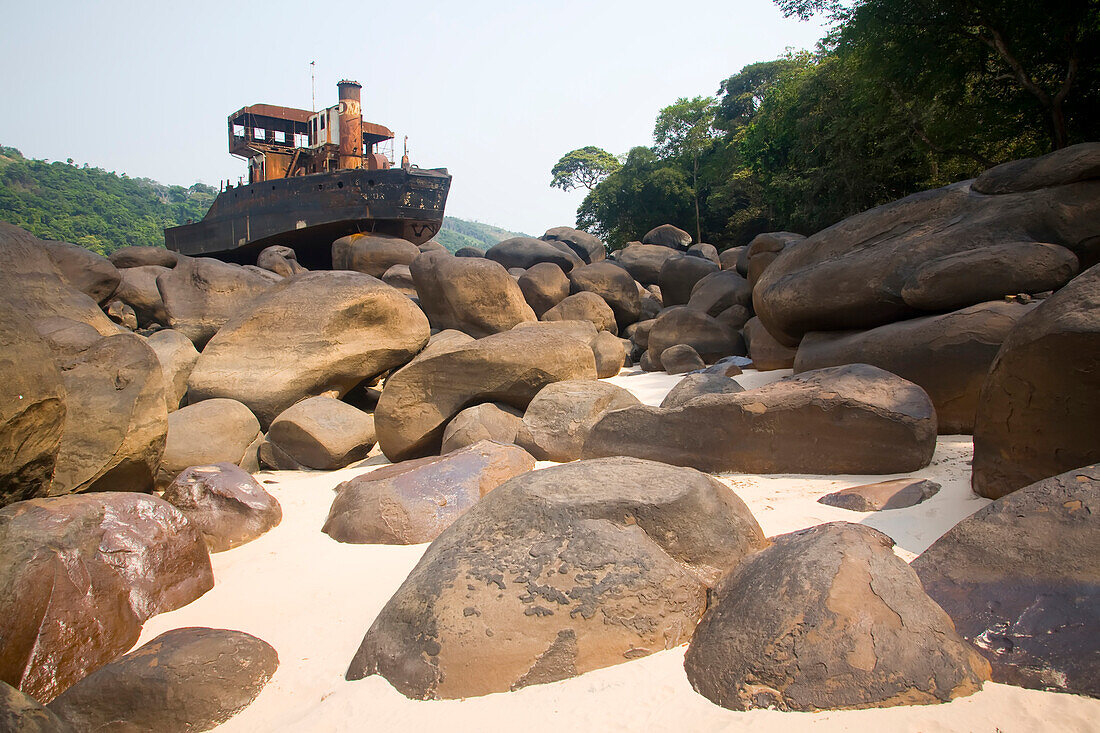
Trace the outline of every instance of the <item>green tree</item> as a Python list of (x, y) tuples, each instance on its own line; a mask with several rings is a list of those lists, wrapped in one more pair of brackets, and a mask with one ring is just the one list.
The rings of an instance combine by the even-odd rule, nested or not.
[(619, 169), (621, 165), (615, 157), (603, 149), (593, 146), (588, 146), (568, 152), (562, 156), (552, 169), (551, 187), (556, 187), (566, 191), (583, 186), (590, 191), (610, 174)]
[(713, 125), (715, 118), (715, 100), (711, 97), (696, 97), (692, 99), (679, 98), (677, 102), (662, 109), (657, 118), (654, 129), (655, 149), (659, 156), (669, 158), (679, 158), (690, 161), (691, 186), (696, 226), (696, 241), (701, 242), (700, 192), (699, 179), (700, 159), (712, 145), (717, 133)]

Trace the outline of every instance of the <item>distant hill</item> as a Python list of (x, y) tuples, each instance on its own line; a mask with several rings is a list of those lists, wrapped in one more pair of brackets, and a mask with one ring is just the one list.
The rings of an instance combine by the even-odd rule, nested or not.
[(468, 246), (485, 250), (506, 239), (519, 236), (530, 236), (525, 234), (507, 230), (494, 226), (478, 222), (465, 220), (445, 215), (441, 231), (433, 238), (453, 253)]

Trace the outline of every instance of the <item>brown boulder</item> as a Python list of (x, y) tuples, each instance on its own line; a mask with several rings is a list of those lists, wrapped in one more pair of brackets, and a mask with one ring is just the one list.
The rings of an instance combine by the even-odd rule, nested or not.
[(180, 473), (164, 491), (163, 499), (177, 508), (202, 535), (208, 549), (211, 553), (224, 551), (254, 540), (279, 524), (282, 518), (281, 506), (249, 473), (233, 463), (225, 462), (209, 465), (192, 466)]
[(429, 325), (423, 313), (408, 298), (371, 276), (347, 271), (309, 271), (274, 285), (247, 310), (230, 320), (202, 351), (189, 380), (189, 398), (192, 402), (218, 397), (234, 398), (248, 406), (265, 427), (280, 413), (304, 397), (335, 390), (341, 397), (359, 383), (408, 362), (428, 341)]
[(0, 680), (0, 730), (9, 733), (74, 733), (72, 728), (39, 702), (19, 690)]
[(665, 349), (680, 344), (688, 344), (703, 358), (704, 362), (711, 363), (722, 357), (737, 353), (743, 353), (744, 349), (735, 333), (731, 332), (706, 313), (683, 306), (678, 306), (662, 311), (650, 328), (647, 341), (647, 347), (651, 353), (651, 357), (659, 362), (660, 357)]
[(156, 277), (167, 320), (166, 325), (182, 333), (193, 341), (197, 349), (202, 350), (209, 340), (231, 319), (239, 320), (242, 313), (247, 313), (257, 299), (273, 286), (267, 278), (236, 265), (209, 258), (180, 257), (175, 268)]
[(69, 287), (84, 293), (97, 303), (104, 304), (111, 298), (120, 282), (120, 272), (107, 258), (82, 247), (64, 242), (44, 240), (43, 245), (59, 276)]
[(678, 344), (668, 348), (661, 352), (660, 363), (663, 370), (671, 375), (683, 374), (705, 368), (706, 364), (691, 345), (683, 344)]
[(874, 474), (916, 471), (930, 463), (936, 444), (935, 411), (926, 393), (914, 384), (870, 365), (850, 365), (806, 372), (758, 388), (737, 393), (704, 395), (673, 409), (639, 406), (608, 413), (593, 427), (584, 445), (584, 458), (617, 455), (632, 455), (705, 470), (756, 473)]
[(166, 388), (166, 406), (169, 413), (178, 409), (187, 391), (188, 378), (198, 358), (199, 354), (190, 340), (182, 334), (171, 329), (162, 329), (149, 336), (146, 342), (153, 350), (160, 364)]
[(378, 233), (357, 233), (337, 239), (332, 246), (332, 270), (347, 270), (360, 272), (380, 279), (388, 269), (394, 265), (410, 265), (421, 252), (415, 244), (399, 237)]
[(960, 634), (986, 651), (993, 667), (993, 680), (1003, 683), (1100, 697), (1100, 584), (1100, 467), (1092, 465), (1045, 479), (1004, 496), (957, 524), (911, 563), (931, 597), (951, 616)]
[(332, 397), (316, 396), (296, 403), (279, 414), (271, 424), (265, 439), (300, 466), (320, 470), (335, 470), (366, 457), (375, 443), (374, 419), (371, 415)]
[(692, 236), (685, 231), (669, 224), (664, 224), (650, 230), (642, 237), (641, 244), (662, 246), (678, 250), (686, 250), (692, 241)]
[(126, 651), (138, 639), (142, 623), (152, 615), (184, 606), (213, 587), (209, 556), (200, 534), (176, 508), (156, 497), (129, 492), (109, 492), (27, 500), (0, 510), (0, 589), (0, 679), (46, 703), (81, 678)]
[(1008, 162), (994, 167), (981, 174), (972, 185), (974, 191), (985, 194), (998, 194), (1023, 192), (1100, 178), (1100, 143), (1094, 142), (1070, 146), (1039, 157)]
[(761, 530), (741, 500), (713, 478), (690, 470), (626, 458), (573, 463), (529, 472), (497, 487), (437, 538), (368, 630), (345, 676), (350, 680), (380, 673), (408, 698), (466, 698), (559, 680), (682, 644), (707, 606), (707, 589), (722, 573), (765, 544)]
[(794, 367), (798, 348), (785, 345), (777, 340), (758, 317), (754, 316), (747, 321), (743, 328), (743, 337), (747, 348), (748, 354), (753, 359), (753, 367), (760, 371), (767, 371), (781, 369), (789, 369)]
[(245, 460), (247, 450), (260, 434), (259, 422), (249, 409), (241, 403), (231, 399), (209, 399), (187, 406), (171, 413), (167, 418), (167, 434), (163, 457), (157, 470), (156, 485), (163, 488), (190, 466), (227, 462), (239, 465)]
[(677, 250), (658, 245), (638, 244), (631, 244), (618, 252), (617, 260), (629, 273), (635, 280), (644, 285), (653, 285), (659, 282), (661, 269), (666, 261), (671, 258), (677, 256)]
[(226, 721), (249, 705), (261, 691), (279, 666), (277, 651), (264, 641), (241, 631), (191, 627), (171, 630), (84, 678), (52, 702), (48, 708), (77, 731), (143, 731), (149, 733), (171, 733), (209, 730)]
[(589, 321), (600, 331), (608, 331), (614, 335), (618, 333), (615, 314), (608, 304), (598, 294), (583, 291), (567, 297), (553, 307), (542, 314), (541, 321)]
[(626, 346), (631, 342), (622, 340), (607, 331), (600, 331), (592, 341), (591, 345), (596, 363), (597, 377), (602, 379), (616, 376), (623, 367), (626, 359)]
[(155, 246), (128, 246), (116, 250), (110, 254), (108, 259), (115, 267), (120, 269), (147, 266), (159, 266), (169, 268), (175, 267), (179, 256), (174, 252), (170, 251), (163, 247)]
[(426, 253), (418, 257), (410, 267), (421, 305), (433, 329), (458, 329), (476, 338), (508, 330), (518, 323), (536, 320), (534, 313), (527, 304), (516, 280), (495, 261), (477, 258), (457, 258), (447, 254)]
[(468, 405), (483, 402), (502, 402), (523, 410), (544, 385), (567, 379), (596, 378), (595, 361), (589, 344), (568, 335), (553, 324), (533, 324), (528, 327), (489, 336), (461, 346), (454, 350), (417, 360), (396, 372), (387, 380), (375, 412), (375, 425), (380, 446), (389, 460), (400, 461), (438, 451), (444, 428), (451, 418)]
[(382, 281), (398, 290), (403, 294), (411, 298), (417, 298), (418, 296), (409, 265), (396, 264), (389, 268), (382, 276)]
[(168, 319), (157, 283), (158, 276), (170, 272), (169, 268), (149, 265), (126, 268), (119, 270), (121, 278), (114, 297), (132, 307), (137, 315), (139, 325), (143, 327), (156, 323), (167, 326)]
[(111, 300), (103, 309), (110, 320), (128, 330), (133, 331), (138, 328), (138, 321), (136, 313), (132, 307), (118, 300)]
[(569, 273), (568, 277), (572, 293), (591, 292), (601, 297), (611, 308), (614, 313), (617, 325), (621, 329), (638, 320), (641, 313), (641, 301), (636, 283), (628, 271), (612, 261), (603, 261), (593, 264), (575, 268)]
[(719, 255), (719, 260), (722, 270), (734, 271), (743, 276), (748, 272), (741, 272), (738, 266), (739, 259), (748, 249), (747, 244), (724, 249)]
[(772, 546), (749, 558), (723, 580), (693, 636), (685, 658), (685, 670), (694, 689), (718, 705), (735, 710), (759, 708), (807, 711), (880, 707), (943, 702), (978, 692), (989, 677), (989, 664), (956, 633), (946, 613), (925, 594), (915, 573), (891, 549), (894, 541), (875, 529), (838, 521), (774, 538)]
[(1100, 442), (1096, 438), (1097, 417), (1100, 413), (1100, 264), (1086, 271), (1018, 321), (1005, 338), (980, 391), (974, 429), (973, 488), (980, 495), (995, 499), (1023, 486), (1070, 469), (1100, 461)]
[(727, 376), (711, 373), (686, 374), (667, 394), (659, 406), (664, 409), (678, 407), (702, 395), (719, 394), (733, 394), (744, 391), (740, 384)]
[(535, 465), (535, 458), (518, 446), (485, 440), (439, 457), (423, 458), (382, 467), (336, 486), (337, 494), (322, 530), (337, 541), (349, 543), (412, 544), (431, 541), (491, 491), (512, 477), (531, 471)]
[(756, 236), (749, 244), (744, 253), (745, 276), (750, 286), (755, 286), (761, 275), (771, 262), (789, 245), (805, 239), (804, 235), (782, 231), (765, 233)]
[(570, 294), (570, 281), (560, 267), (551, 263), (538, 263), (529, 268), (518, 280), (518, 284), (525, 299), (532, 309), (536, 317), (541, 318), (546, 311), (555, 306)]
[(734, 270), (720, 270), (706, 275), (697, 281), (692, 288), (689, 298), (686, 303), (688, 307), (704, 312), (713, 317), (717, 317), (730, 308), (739, 306), (744, 309), (752, 305), (752, 289), (748, 282)]
[(462, 410), (449, 421), (443, 433), (440, 454), (447, 454), (485, 440), (490, 440), (499, 443), (515, 443), (516, 435), (522, 421), (523, 413), (508, 405), (499, 403), (482, 403)]
[(695, 285), (707, 276), (720, 272), (719, 265), (704, 258), (682, 255), (668, 258), (662, 266), (658, 281), (661, 290), (663, 305), (668, 307), (688, 304)]
[(289, 277), (308, 270), (298, 263), (296, 253), (289, 247), (278, 245), (273, 245), (262, 250), (257, 257), (256, 266), (274, 273), (284, 278)]
[(519, 236), (502, 241), (485, 251), (485, 258), (497, 262), (507, 269), (518, 268), (526, 269), (543, 262), (551, 263), (559, 266), (565, 274), (575, 267), (583, 266), (584, 262), (568, 245), (555, 241), (545, 241), (529, 237)]
[(817, 502), (827, 505), (859, 512), (869, 512), (910, 507), (923, 502), (938, 493), (941, 487), (938, 483), (928, 480), (905, 478), (871, 484), (860, 485), (822, 496)]
[(585, 439), (594, 424), (608, 411), (642, 404), (635, 396), (623, 388), (606, 382), (590, 380), (567, 380), (547, 385), (534, 397), (524, 414), (515, 439), (516, 444), (525, 449), (538, 460), (561, 462), (579, 460)]
[(552, 242), (559, 242), (566, 245), (588, 265), (606, 259), (606, 248), (604, 242), (594, 235), (584, 231), (568, 227), (555, 227), (546, 231), (540, 239)]

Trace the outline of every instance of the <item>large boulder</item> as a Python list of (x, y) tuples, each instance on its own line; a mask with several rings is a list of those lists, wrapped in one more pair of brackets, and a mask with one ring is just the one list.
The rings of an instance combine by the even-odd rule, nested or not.
[(659, 276), (658, 283), (660, 287), (664, 306), (668, 307), (687, 304), (690, 299), (694, 286), (701, 280), (709, 275), (720, 272), (719, 265), (704, 258), (682, 255), (669, 258), (663, 263)]
[(804, 235), (782, 231), (765, 233), (756, 236), (749, 244), (744, 252), (745, 276), (750, 285), (754, 286), (767, 266), (789, 245), (805, 239)]
[(1092, 142), (1070, 146), (1040, 157), (1023, 159), (1002, 164), (985, 171), (973, 182), (973, 190), (985, 194), (999, 194), (1023, 192), (1100, 178), (1100, 143)]
[(937, 494), (941, 487), (938, 483), (925, 479), (903, 478), (869, 484), (855, 486), (825, 495), (818, 499), (819, 503), (858, 512), (870, 512), (905, 508), (919, 504)]
[(997, 498), (1020, 487), (1075, 467), (1100, 462), (1100, 442), (1096, 438), (1097, 417), (1100, 413), (1100, 265), (1090, 268), (1018, 321), (1002, 344), (980, 392), (974, 430), (973, 489), (982, 496)]
[(111, 661), (134, 645), (146, 618), (187, 604), (214, 586), (208, 553), (199, 533), (176, 508), (156, 497), (129, 492), (111, 492), (25, 500), (0, 510), (0, 595), (0, 678), (45, 703), (96, 668)]
[(49, 346), (34, 330), (29, 320), (0, 300), (0, 505), (48, 494), (61, 443), (66, 411), (66, 392), (64, 380)]
[(97, 731), (116, 730), (162, 733), (209, 730), (228, 720), (252, 702), (278, 668), (279, 660), (276, 650), (264, 641), (245, 632), (233, 630), (190, 627), (165, 632), (134, 651), (99, 669), (70, 688), (51, 703), (48, 708), (77, 731)]
[(694, 284), (686, 303), (688, 307), (704, 312), (713, 317), (717, 317), (731, 307), (740, 306), (744, 308), (751, 307), (752, 297), (752, 286), (734, 270), (723, 270), (705, 275)]
[(658, 283), (662, 267), (667, 260), (678, 255), (676, 250), (658, 245), (632, 244), (619, 251), (616, 259), (630, 274), (637, 281), (645, 285), (652, 285)]
[(296, 253), (292, 248), (280, 245), (273, 245), (262, 250), (257, 257), (256, 266), (284, 277), (289, 277), (307, 271), (304, 267), (298, 263)]
[(538, 460), (561, 462), (579, 460), (585, 439), (594, 424), (608, 411), (642, 404), (633, 394), (621, 387), (607, 382), (588, 380), (568, 380), (546, 385), (532, 400), (524, 414), (515, 439), (516, 444), (524, 448)]
[(736, 710), (759, 708), (807, 711), (937, 703), (976, 693), (989, 678), (989, 664), (957, 634), (949, 617), (923, 590), (915, 572), (892, 552), (893, 540), (875, 529), (838, 521), (774, 538), (772, 546), (747, 559), (723, 580), (693, 636), (685, 658), (685, 670), (694, 689), (718, 705)]
[(163, 247), (155, 246), (128, 246), (116, 250), (110, 254), (108, 259), (115, 267), (120, 269), (144, 266), (159, 266), (169, 268), (175, 267), (179, 258), (178, 254)]
[(156, 484), (163, 489), (186, 469), (191, 466), (228, 462), (239, 465), (244, 462), (247, 450), (260, 434), (260, 424), (248, 407), (238, 401), (222, 398), (215, 398), (186, 406), (168, 415), (164, 454), (157, 470)]
[(271, 424), (266, 436), (266, 441), (276, 447), (281, 454), (289, 457), (301, 467), (323, 470), (335, 470), (366, 457), (375, 443), (374, 419), (371, 415), (339, 400), (326, 396), (316, 396), (296, 403), (279, 414)]
[(926, 393), (914, 384), (875, 367), (859, 364), (806, 372), (754, 389), (736, 393), (703, 395), (675, 408), (640, 406), (608, 413), (592, 428), (582, 452), (585, 458), (620, 455), (655, 459), (708, 471), (733, 471), (751, 473), (874, 474), (916, 471), (930, 463), (936, 444), (936, 422), (934, 408)]
[(170, 268), (154, 265), (125, 268), (120, 270), (120, 283), (113, 297), (133, 308), (137, 316), (139, 325), (144, 327), (154, 323), (166, 326), (169, 321), (157, 282), (159, 275), (170, 272)]
[(601, 297), (610, 307), (614, 313), (618, 328), (622, 329), (639, 319), (641, 312), (641, 301), (636, 283), (627, 270), (611, 261), (604, 261), (576, 268), (569, 273), (568, 277), (572, 293), (591, 292)]
[(742, 387), (737, 381), (721, 374), (711, 373), (687, 374), (669, 391), (659, 406), (664, 409), (672, 408), (681, 406), (700, 396), (714, 394), (734, 394), (744, 391)]
[(421, 305), (433, 329), (458, 329), (476, 338), (508, 330), (518, 323), (537, 319), (514, 278), (498, 263), (492, 260), (476, 258), (458, 258), (443, 253), (426, 253), (419, 256), (410, 267)]
[(216, 397), (235, 399), (247, 405), (265, 427), (279, 414), (302, 398), (334, 390), (341, 396), (359, 383), (408, 362), (428, 341), (429, 325), (423, 313), (408, 298), (371, 276), (349, 271), (315, 271), (302, 274), (271, 287), (245, 311), (230, 320), (203, 350), (189, 379), (189, 399), (193, 402)]
[(397, 264), (390, 267), (381, 277), (382, 281), (398, 290), (403, 294), (411, 298), (418, 298), (418, 294), (412, 276), (410, 267), (406, 265)]
[(521, 447), (485, 440), (439, 457), (428, 457), (385, 466), (338, 485), (323, 531), (337, 541), (349, 543), (413, 544), (431, 541), (491, 491), (509, 479), (532, 470), (536, 460)]
[(150, 335), (147, 339), (147, 343), (154, 351), (160, 364), (165, 383), (166, 405), (169, 413), (178, 409), (187, 391), (188, 379), (200, 354), (189, 339), (177, 331), (170, 329), (162, 329)]
[[(755, 310), (774, 335), (792, 346), (807, 331), (865, 329), (921, 314), (923, 305), (936, 304), (935, 310), (957, 309), (1021, 292), (1039, 292), (1062, 286), (1073, 274), (1066, 266), (1072, 253), (1087, 267), (1100, 259), (1097, 219), (1100, 215), (1100, 178), (1078, 179), (1082, 171), (1048, 166), (1042, 158), (1029, 163), (1029, 169), (1048, 168), (1052, 185), (1034, 190), (984, 194), (969, 181), (913, 195), (853, 216), (783, 251), (759, 278), (754, 291)], [(1055, 152), (1056, 161), (1075, 153)], [(1065, 248), (1069, 253), (1036, 244)]]
[(337, 239), (332, 246), (332, 266), (334, 270), (349, 270), (361, 272), (380, 279), (388, 269), (394, 265), (410, 265), (420, 254), (419, 248), (411, 242), (395, 236), (378, 233), (357, 233)]
[(745, 322), (742, 333), (748, 354), (752, 358), (754, 368), (760, 371), (766, 371), (793, 368), (797, 355), (796, 346), (789, 346), (781, 342), (773, 335), (759, 318), (755, 316)]
[(538, 263), (546, 262), (558, 265), (566, 274), (575, 267), (584, 265), (584, 261), (566, 244), (542, 240), (521, 236), (508, 239), (498, 243), (485, 252), (485, 257), (500, 264), (507, 269), (516, 268), (529, 268)]
[(555, 227), (547, 230), (540, 239), (552, 242), (559, 242), (568, 246), (584, 263), (593, 264), (606, 258), (606, 248), (604, 242), (594, 235), (584, 231), (568, 227)]
[(676, 250), (687, 250), (692, 241), (692, 236), (685, 231), (669, 224), (664, 224), (650, 230), (641, 239), (642, 244), (662, 246)]
[(723, 357), (744, 352), (744, 348), (737, 335), (704, 312), (683, 306), (667, 308), (657, 317), (648, 332), (647, 345), (653, 359), (659, 363), (660, 356), (665, 349), (680, 344), (686, 344), (692, 347), (706, 363), (712, 363)]
[(556, 305), (542, 314), (541, 321), (589, 321), (600, 331), (608, 331), (614, 334), (618, 333), (615, 313), (602, 297), (592, 292), (582, 291), (565, 298)]
[(73, 729), (35, 699), (6, 683), (0, 680), (0, 730), (15, 733), (76, 733)]
[(662, 352), (659, 361), (662, 369), (670, 375), (677, 375), (704, 369), (706, 364), (695, 350), (688, 344), (677, 344), (666, 349)]
[(192, 466), (180, 473), (164, 491), (163, 498), (182, 512), (201, 534), (210, 553), (221, 552), (251, 541), (279, 524), (282, 518), (281, 505), (247, 471), (232, 463), (225, 462), (208, 465)]
[(101, 305), (105, 304), (113, 295), (120, 282), (120, 272), (108, 259), (85, 248), (65, 242), (44, 240), (43, 244), (61, 279), (70, 287), (84, 293)]
[(734, 271), (743, 276), (747, 274), (747, 270), (743, 272), (738, 268), (738, 262), (741, 256), (745, 254), (748, 249), (748, 245), (741, 245), (728, 248), (719, 253), (719, 262), (723, 270), (729, 270)]
[(265, 277), (239, 266), (210, 258), (180, 257), (175, 267), (157, 277), (157, 286), (160, 293), (169, 327), (179, 331), (191, 339), (199, 350), (231, 319), (238, 319), (250, 310), (255, 300), (273, 286)]
[(631, 342), (620, 339), (608, 331), (600, 331), (590, 343), (595, 359), (598, 378), (602, 379), (616, 376), (623, 367), (626, 359), (626, 348)]
[(865, 363), (880, 367), (919, 385), (929, 394), (935, 406), (940, 434), (969, 434), (973, 432), (979, 394), (989, 368), (1003, 341), (1019, 320), (1037, 305), (1000, 301), (976, 305), (951, 313), (906, 320), (859, 332), (810, 332), (801, 341), (794, 362), (794, 371), (798, 372), (851, 363)]
[(457, 698), (500, 692), (562, 679), (678, 645), (688, 638), (706, 607), (708, 586), (765, 543), (761, 530), (739, 497), (712, 478), (690, 470), (626, 458), (573, 463), (526, 473), (493, 490), (437, 538), (370, 627), (346, 674), (349, 680), (379, 673), (410, 699)]
[(154, 476), (164, 451), (168, 422), (165, 381), (158, 358), (142, 337), (132, 334), (121, 334), (105, 338), (61, 366), (67, 394), (65, 424), (50, 493), (56, 495), (81, 491), (152, 491)]
[(523, 412), (505, 404), (497, 403), (481, 403), (463, 410), (448, 422), (442, 437), (441, 454), (447, 454), (485, 440), (495, 441), (499, 443), (515, 443), (517, 433), (522, 422)]
[(525, 273), (519, 277), (518, 282), (521, 292), (537, 318), (541, 318), (544, 313), (558, 304), (570, 294), (570, 281), (560, 267), (551, 263), (538, 263), (527, 269)]
[(995, 681), (1039, 689), (1051, 689), (1100, 698), (1100, 583), (1100, 467), (1092, 465), (1045, 479), (1004, 496), (957, 524), (911, 563), (929, 593), (952, 618), (960, 634), (988, 652)]
[(588, 344), (549, 324), (533, 324), (529, 327), (485, 337), (452, 350), (415, 361), (392, 375), (387, 381), (375, 411), (375, 425), (380, 446), (390, 461), (401, 461), (438, 451), (444, 428), (451, 418), (468, 405), (480, 402), (502, 402), (524, 410), (533, 397), (547, 384), (568, 379), (596, 379), (594, 355)]

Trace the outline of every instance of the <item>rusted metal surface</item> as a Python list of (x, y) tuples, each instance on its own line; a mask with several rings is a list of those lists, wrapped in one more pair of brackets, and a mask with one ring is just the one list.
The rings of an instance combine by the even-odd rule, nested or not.
[(339, 97), (339, 151), (338, 170), (356, 169), (362, 167), (363, 143), (362, 132), (361, 93), (361, 85), (353, 81), (345, 80), (338, 83)]

